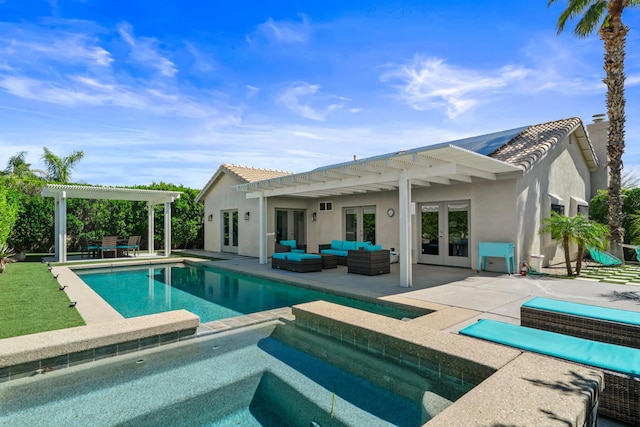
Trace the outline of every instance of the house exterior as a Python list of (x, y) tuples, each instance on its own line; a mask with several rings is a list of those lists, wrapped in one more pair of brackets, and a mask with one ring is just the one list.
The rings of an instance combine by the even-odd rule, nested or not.
[[(319, 244), (329, 243), (334, 239), (368, 241), (399, 252), (401, 286), (411, 286), (411, 264), (419, 263), (476, 268), (478, 259), (477, 248), (479, 242), (514, 242), (516, 263), (534, 254), (545, 255), (545, 264), (561, 262), (563, 255), (556, 241), (540, 233), (543, 219), (550, 216), (552, 210), (571, 216), (580, 212), (588, 215), (589, 201), (599, 188), (606, 188), (607, 180), (606, 160), (607, 123), (600, 118), (586, 129), (580, 118), (571, 118), (484, 135), (326, 166), (302, 173), (291, 173), (222, 164), (197, 197), (205, 206), (205, 250), (228, 252), (257, 257), (265, 264), (277, 241), (294, 239), (307, 245), (307, 252), (317, 252)], [(488, 270), (505, 271), (505, 261), (496, 258), (487, 266)]]

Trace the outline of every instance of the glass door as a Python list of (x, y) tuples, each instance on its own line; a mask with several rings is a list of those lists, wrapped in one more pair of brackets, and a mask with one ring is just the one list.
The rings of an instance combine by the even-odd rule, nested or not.
[(421, 251), (418, 261), (422, 263), (466, 267), (470, 266), (469, 253), (469, 201), (456, 201), (454, 202), (441, 202), (424, 204), (420, 205), (421, 219)]
[(304, 210), (284, 209), (276, 209), (276, 242), (280, 242), (282, 240), (291, 240), (295, 239), (298, 244), (306, 244), (306, 213)]
[(361, 207), (345, 208), (345, 240), (350, 241), (368, 241), (375, 245), (376, 239), (376, 210), (375, 206), (367, 206)]
[(221, 217), (222, 225), (221, 223), (222, 231), (221, 235), (222, 237), (222, 251), (225, 252), (238, 253), (238, 213), (237, 209), (232, 211), (223, 211)]

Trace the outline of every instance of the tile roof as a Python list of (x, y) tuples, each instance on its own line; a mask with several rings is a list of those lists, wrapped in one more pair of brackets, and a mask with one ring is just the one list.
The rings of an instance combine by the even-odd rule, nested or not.
[(527, 128), (514, 138), (491, 153), (489, 157), (514, 165), (521, 167), (525, 171), (529, 169), (549, 152), (555, 144), (562, 140), (573, 132), (578, 127), (582, 126), (582, 122), (578, 117), (565, 119), (531, 126)]
[(242, 166), (231, 164), (222, 164), (221, 168), (227, 172), (236, 176), (245, 183), (254, 182), (293, 174), (289, 172), (282, 171)]

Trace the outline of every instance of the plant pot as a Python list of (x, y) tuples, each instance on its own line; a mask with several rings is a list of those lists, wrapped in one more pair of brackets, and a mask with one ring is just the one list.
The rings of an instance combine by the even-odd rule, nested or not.
[(15, 258), (16, 261), (25, 261), (26, 259), (26, 251), (21, 251), (17, 253), (14, 258)]

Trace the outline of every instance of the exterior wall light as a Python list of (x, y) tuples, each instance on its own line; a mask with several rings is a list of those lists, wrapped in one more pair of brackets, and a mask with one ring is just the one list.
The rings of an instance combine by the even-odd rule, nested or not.
[(212, 222), (213, 218), (213, 214), (209, 214), (207, 220), (210, 222)]
[(313, 212), (311, 218), (312, 216), (312, 221), (316, 221), (317, 219), (317, 213), (315, 212)]
[(250, 212), (248, 211), (246, 212), (245, 212), (244, 216), (244, 220), (248, 221), (250, 218)]

